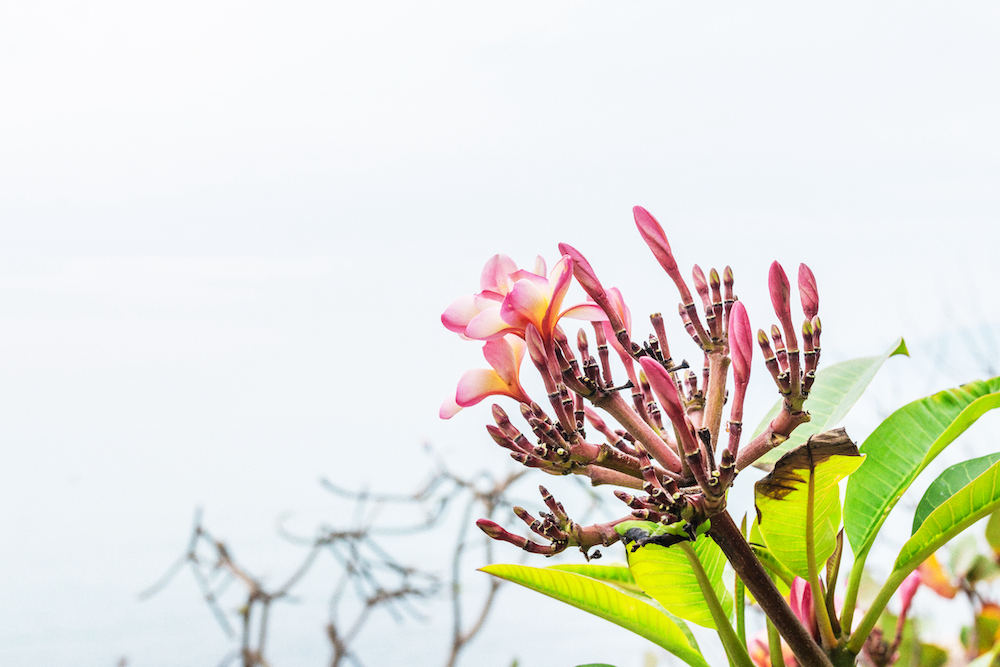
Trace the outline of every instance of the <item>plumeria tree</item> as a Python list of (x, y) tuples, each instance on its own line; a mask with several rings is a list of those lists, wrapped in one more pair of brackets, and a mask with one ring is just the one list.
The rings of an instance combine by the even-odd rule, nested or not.
[[(576, 546), (588, 562), (545, 568), (498, 564), (484, 569), (598, 615), (646, 637), (692, 665), (707, 665), (685, 622), (715, 629), (732, 665), (797, 663), (811, 667), (854, 664), (862, 654), (879, 666), (894, 662), (913, 591), (920, 585), (919, 566), (952, 537), (1000, 506), (1000, 460), (985, 459), (946, 471), (934, 482), (886, 582), (863, 614), (855, 613), (866, 558), (891, 509), (930, 461), (982, 414), (1000, 404), (1000, 378), (973, 383), (910, 403), (889, 417), (859, 448), (838, 424), (888, 356), (907, 353), (902, 339), (883, 354), (820, 368), (819, 292), (813, 272), (803, 263), (796, 274), (803, 321), (797, 328), (792, 315), (792, 287), (780, 263), (770, 265), (768, 288), (777, 324), (754, 334), (746, 308), (735, 295), (733, 271), (692, 268), (693, 293), (679, 268), (663, 228), (647, 210), (635, 206), (634, 219), (641, 237), (679, 293), (678, 314), (703, 363), (698, 370), (673, 355), (661, 313), (650, 315), (651, 335), (635, 336), (630, 313), (619, 290), (604, 286), (585, 256), (570, 245), (559, 244), (560, 257), (550, 272), (540, 257), (530, 272), (501, 254), (486, 262), (478, 293), (454, 300), (442, 316), (443, 325), (463, 338), (481, 342), (489, 368), (468, 371), (439, 412), (444, 419), (493, 395), (514, 401), (525, 425), (518, 427), (501, 405), (493, 405), (488, 434), (520, 464), (553, 475), (583, 475), (594, 485), (611, 485), (624, 507), (618, 520), (580, 526), (545, 487), (539, 487), (545, 511), (514, 510), (534, 539), (483, 518), (477, 524), (489, 536), (546, 557)], [(753, 434), (744, 437), (743, 409), (756, 347), (780, 399)], [(756, 518), (739, 526), (727, 509), (727, 494), (740, 472), (753, 464), (770, 472), (755, 486)], [(744, 608), (753, 600), (767, 617), (767, 639), (745, 637)], [(895, 637), (876, 627), (888, 601), (899, 589), (903, 610)], [(591, 564), (597, 548), (624, 543), (628, 567)], [(522, 362), (526, 352), (547, 394), (534, 401), (521, 383)], [(846, 534), (855, 556), (841, 603), (835, 603)], [(589, 297), (585, 303), (563, 303), (574, 279)], [(723, 584), (722, 571), (727, 560), (737, 574), (732, 589)], [(570, 322), (582, 323), (571, 342)], [(840, 486), (849, 479), (842, 507)]]

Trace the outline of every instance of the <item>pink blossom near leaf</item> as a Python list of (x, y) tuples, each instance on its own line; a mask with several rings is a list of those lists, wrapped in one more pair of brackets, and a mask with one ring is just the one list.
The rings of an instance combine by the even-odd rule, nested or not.
[(921, 575), (919, 571), (915, 570), (904, 579), (898, 590), (900, 597), (900, 610), (897, 623), (897, 628), (901, 628), (904, 624), (914, 596), (921, 584)]
[(525, 342), (516, 336), (506, 336), (495, 340), (487, 341), (483, 348), (483, 355), (492, 368), (486, 369), (473, 369), (466, 372), (459, 381), (455, 395), (444, 402), (439, 410), (439, 418), (449, 419), (463, 408), (477, 404), (488, 396), (503, 395), (510, 397), (522, 403), (532, 402), (521, 385), (519, 379), (520, 366), (526, 350)]
[(818, 642), (820, 638), (819, 628), (813, 604), (812, 590), (808, 582), (800, 577), (796, 577), (790, 587), (789, 604), (793, 612), (804, 626), (809, 630), (813, 638)]

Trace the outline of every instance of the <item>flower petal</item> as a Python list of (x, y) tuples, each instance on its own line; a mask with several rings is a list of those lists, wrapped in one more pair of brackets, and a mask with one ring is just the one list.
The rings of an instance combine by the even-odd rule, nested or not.
[(502, 380), (493, 369), (473, 369), (465, 373), (459, 382), (456, 393), (455, 402), (462, 407), (468, 407), (478, 403), (488, 396), (495, 395), (503, 395), (511, 397), (522, 402), (530, 402), (527, 397), (517, 384), (512, 387)]
[(518, 280), (505, 298), (500, 308), (500, 316), (507, 325), (520, 331), (524, 330), (528, 323), (534, 324), (542, 332), (541, 325), (545, 317), (549, 304), (548, 294), (544, 292), (529, 279)]
[(483, 346), (483, 354), (487, 361), (501, 379), (510, 386), (518, 383), (520, 359), (516, 358), (509, 339), (517, 340), (524, 348), (524, 343), (517, 337), (509, 335), (502, 338), (490, 341)]
[(500, 338), (504, 335), (518, 329), (505, 322), (501, 315), (501, 307), (485, 309), (474, 317), (466, 326), (465, 335), (472, 339), (485, 340), (492, 340)]
[(449, 398), (444, 401), (439, 409), (439, 418), (444, 419), (449, 419), (462, 410), (462, 406), (458, 405), (454, 398)]
[(512, 273), (510, 277), (513, 284), (520, 280), (528, 280), (534, 284), (542, 290), (547, 292), (549, 287), (549, 281), (545, 276), (530, 272), (526, 270), (519, 270)]
[(449, 330), (457, 333), (464, 334), (466, 327), (471, 320), (482, 310), (476, 306), (476, 297), (472, 295), (467, 295), (454, 300), (448, 307), (441, 317), (442, 324)]
[(572, 306), (559, 315), (559, 320), (564, 317), (581, 320), (590, 321), (606, 321), (608, 318), (606, 314), (600, 307), (593, 303), (585, 303)]
[(563, 300), (569, 288), (573, 275), (573, 259), (568, 255), (563, 255), (553, 268), (549, 278), (550, 296), (541, 331), (545, 335), (553, 330), (558, 320)]
[(506, 294), (509, 288), (508, 276), (517, 270), (517, 266), (511, 258), (502, 254), (497, 254), (490, 258), (487, 262), (482, 271), (480, 281), (481, 290), (497, 292), (502, 295)]

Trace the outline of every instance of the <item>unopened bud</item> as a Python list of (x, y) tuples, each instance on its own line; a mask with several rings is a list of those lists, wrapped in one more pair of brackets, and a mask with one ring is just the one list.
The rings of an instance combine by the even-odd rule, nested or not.
[(753, 336), (748, 316), (742, 302), (737, 301), (734, 305), (730, 314), (729, 337), (729, 342), (733, 364), (735, 381), (740, 384), (746, 384), (749, 379), (752, 360)]
[(818, 291), (815, 276), (808, 266), (803, 263), (799, 265), (798, 276), (798, 284), (801, 303), (806, 318), (810, 320), (817, 315), (819, 304)]
[(665, 234), (660, 224), (647, 210), (640, 206), (634, 206), (633, 211), (634, 219), (641, 236), (651, 250), (663, 269), (673, 278), (675, 275), (679, 277), (678, 267)]
[(775, 260), (770, 267), (769, 276), (769, 289), (771, 301), (775, 312), (783, 326), (791, 322), (790, 305), (789, 298), (790, 288), (788, 279), (781, 265)]

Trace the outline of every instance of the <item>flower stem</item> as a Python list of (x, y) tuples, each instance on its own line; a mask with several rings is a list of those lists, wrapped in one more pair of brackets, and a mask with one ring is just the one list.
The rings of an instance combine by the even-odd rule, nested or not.
[(804, 667), (832, 667), (830, 660), (812, 638), (806, 628), (800, 623), (747, 543), (728, 512), (723, 510), (712, 517), (709, 534), (724, 552), (727, 558), (779, 632)]

